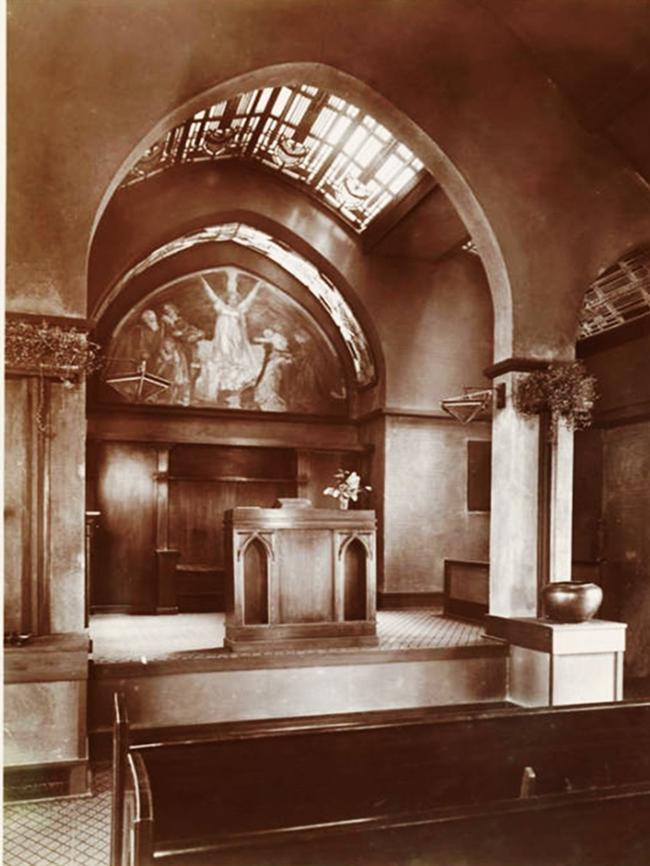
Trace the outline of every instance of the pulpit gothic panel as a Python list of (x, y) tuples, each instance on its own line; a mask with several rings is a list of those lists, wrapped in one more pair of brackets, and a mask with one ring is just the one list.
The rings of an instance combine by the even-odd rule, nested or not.
[(314, 508), (306, 500), (291, 500), (279, 508), (236, 508), (227, 512), (225, 519), (227, 608), (225, 645), (234, 650), (257, 648), (308, 648), (334, 646), (364, 646), (376, 644), (376, 595), (375, 516), (373, 511), (348, 511)]

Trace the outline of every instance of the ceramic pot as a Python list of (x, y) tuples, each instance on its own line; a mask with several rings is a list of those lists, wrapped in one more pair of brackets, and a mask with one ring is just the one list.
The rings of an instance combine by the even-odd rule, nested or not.
[(569, 623), (584, 622), (590, 620), (597, 612), (602, 602), (603, 594), (601, 587), (593, 583), (567, 582), (553, 582), (546, 585), (542, 590), (543, 607), (546, 617), (554, 622)]

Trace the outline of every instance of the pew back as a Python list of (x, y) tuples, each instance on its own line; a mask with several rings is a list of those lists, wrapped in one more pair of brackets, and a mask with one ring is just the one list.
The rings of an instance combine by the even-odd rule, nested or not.
[(573, 808), (581, 801), (583, 811), (598, 811), (600, 803), (617, 803), (622, 791), (637, 801), (650, 787), (650, 704), (618, 704), (603, 706), (522, 711), (502, 710), (454, 715), (433, 712), (382, 721), (374, 715), (343, 726), (334, 722), (258, 731), (216, 728), (210, 738), (130, 746), (130, 757), (139, 757), (140, 777), (145, 776), (153, 811), (150, 825), (152, 849), (160, 856), (183, 850), (199, 856), (201, 847), (216, 850), (233, 849), (257, 848), (279, 838), (284, 840), (318, 836), (320, 853), (323, 837), (352, 830), (395, 835), (397, 826), (415, 823), (434, 824), (453, 818), (457, 824), (465, 814), (498, 822), (489, 810), (519, 807), (522, 773), (528, 766), (534, 770), (537, 795), (524, 803), (525, 813), (544, 807)]

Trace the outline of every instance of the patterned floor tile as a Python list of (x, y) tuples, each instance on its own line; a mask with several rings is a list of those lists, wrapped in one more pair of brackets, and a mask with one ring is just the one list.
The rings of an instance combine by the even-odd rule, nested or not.
[[(186, 659), (193, 653), (204, 653), (210, 650), (217, 654), (234, 655), (223, 649), (226, 616), (222, 613), (182, 614), (170, 616), (132, 616), (116, 614), (92, 616), (90, 628), (93, 645), (94, 662), (103, 663), (146, 660), (150, 662), (171, 657), (181, 652)], [(378, 650), (389, 650), (465, 646), (482, 641), (482, 626), (444, 617), (432, 610), (424, 609), (381, 611), (377, 612)], [(238, 652), (237, 655), (260, 655), (253, 652), (246, 653)], [(342, 653), (356, 651), (349, 648), (341, 648)]]
[[(93, 797), (6, 805), (4, 811), (4, 866), (109, 866), (111, 777), (109, 768), (101, 767), (93, 773)], [(188, 614), (173, 616), (141, 616), (103, 615), (92, 618), (91, 629), (95, 660), (108, 661), (138, 659), (145, 654), (151, 659), (175, 652), (217, 648), (223, 644), (224, 614)], [(377, 616), (379, 650), (409, 649), (471, 645), (481, 641), (482, 626), (443, 617), (428, 608), (397, 611), (380, 611)]]
[(3, 845), (3, 866), (109, 866), (110, 850), (110, 819), (111, 785), (110, 768), (101, 768), (94, 773), (92, 797), (66, 799), (10, 805), (4, 806)]

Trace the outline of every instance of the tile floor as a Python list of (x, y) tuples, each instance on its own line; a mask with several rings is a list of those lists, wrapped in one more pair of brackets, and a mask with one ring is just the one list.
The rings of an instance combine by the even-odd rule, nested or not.
[(73, 798), (29, 803), (5, 805), (3, 828), (3, 866), (109, 866), (110, 852), (110, 829), (111, 773), (109, 767), (104, 766), (96, 769), (93, 775), (93, 792), (91, 797)]
[[(92, 797), (6, 805), (4, 809), (4, 846), (3, 866), (109, 866), (110, 838), (110, 768), (102, 767), (94, 772)], [(218, 652), (224, 638), (224, 614), (181, 614), (174, 616), (154, 616), (98, 615), (92, 617), (90, 627), (95, 662), (105, 662), (160, 658), (213, 648)], [(478, 625), (445, 618), (427, 609), (384, 611), (378, 613), (379, 650), (463, 646), (481, 642), (482, 628)]]
[[(206, 613), (151, 616), (142, 615), (106, 614), (96, 615), (91, 618), (90, 631), (93, 642), (93, 660), (97, 663), (136, 661), (145, 658), (149, 661), (173, 657), (181, 652), (186, 659), (194, 651), (214, 650), (218, 654), (231, 654), (223, 648), (225, 625), (223, 613)], [(429, 609), (378, 611), (377, 620), (379, 643), (377, 650), (387, 650), (465, 646), (484, 642), (480, 625), (444, 617)], [(342, 649), (341, 652), (355, 652), (355, 649)]]

